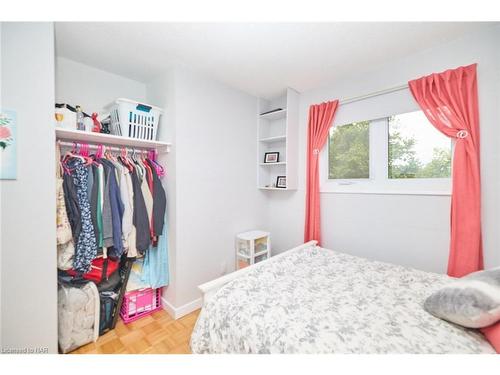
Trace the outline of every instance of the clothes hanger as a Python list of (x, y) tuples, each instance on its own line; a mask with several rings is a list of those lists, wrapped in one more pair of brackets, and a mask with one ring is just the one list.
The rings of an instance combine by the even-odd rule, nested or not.
[(124, 147), (122, 147), (121, 150), (120, 154), (118, 158), (119, 162), (125, 166), (129, 171), (132, 171), (133, 170), (133, 166), (132, 166), (127, 158), (128, 150)]
[(66, 167), (62, 160), (61, 151), (61, 143), (59, 139), (57, 142), (56, 154), (56, 158), (58, 165), (56, 175), (58, 178), (62, 178), (62, 176), (64, 173), (68, 173), (70, 172)]
[(107, 147), (106, 146), (106, 150), (104, 154), (104, 157), (109, 160), (115, 160), (114, 156), (113, 156), (111, 148)]
[(148, 152), (148, 159), (154, 167), (158, 176), (158, 177), (162, 177), (165, 175), (165, 171), (164, 167), (157, 162), (157, 150), (155, 149), (153, 149)]
[(80, 147), (78, 143), (74, 142), (73, 143), (73, 147), (71, 151), (66, 152), (66, 153), (63, 158), (63, 162), (67, 162), (67, 159), (72, 158), (77, 158), (83, 161), (84, 162), (86, 161), (84, 157), (78, 154), (79, 149)]
[(91, 165), (94, 161), (94, 159), (90, 157), (90, 148), (89, 144), (85, 143), (80, 146), (80, 155), (84, 158), (85, 162), (85, 166), (87, 166)]
[(75, 169), (75, 167), (73, 168), (68, 166), (67, 164), (69, 160), (69, 159), (74, 158), (80, 159), (84, 165), (89, 161), (81, 155), (77, 154), (80, 150), (80, 146), (77, 142), (73, 142), (73, 145), (72, 150), (67, 152), (61, 160), (61, 165), (67, 174), (71, 174), (71, 171)]
[(103, 152), (104, 146), (101, 144), (100, 143), (97, 147), (96, 154), (96, 158), (98, 159), (102, 158), (103, 154)]
[(144, 167), (140, 161), (138, 160), (137, 151), (134, 147), (133, 149), (132, 158), (134, 161), (134, 162), (137, 167), (137, 169), (139, 172), (141, 179), (144, 177), (145, 173), (146, 172)]

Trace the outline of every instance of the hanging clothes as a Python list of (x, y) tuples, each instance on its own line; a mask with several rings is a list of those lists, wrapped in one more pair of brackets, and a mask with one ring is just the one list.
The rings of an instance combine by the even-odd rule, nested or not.
[[(155, 288), (167, 285), (169, 280), (166, 214), (166, 195), (159, 177), (158, 170), (164, 175), (164, 168), (153, 160), (142, 157), (136, 158), (134, 153), (131, 158), (123, 149), (121, 156), (115, 157), (109, 152), (103, 153), (101, 148), (96, 155), (68, 152), (60, 162), (66, 172), (57, 181), (57, 218), (66, 216), (67, 230), (65, 235), (70, 238), (63, 249), (58, 238), (58, 266), (61, 270), (78, 275), (88, 272), (93, 261), (98, 255), (119, 257), (126, 252), (127, 257), (139, 257), (144, 255), (143, 277), (147, 278), (149, 284)], [(59, 256), (62, 250), (69, 255), (64, 258)], [(74, 251), (70, 254), (72, 243)]]
[(120, 192), (116, 177), (115, 167), (111, 161), (105, 159), (101, 159), (100, 162), (107, 171), (109, 189), (109, 193), (111, 212), (112, 236), (112, 255), (119, 257), (123, 254), (122, 228), (122, 221), (124, 209), (124, 206), (121, 199)]
[(167, 225), (163, 225), (163, 230), (159, 238), (157, 247), (150, 246), (145, 255), (141, 277), (141, 281), (151, 286), (151, 288), (157, 288), (169, 285), (169, 273), (168, 250)]
[(94, 231), (97, 243), (99, 248), (100, 229), (98, 223), (98, 200), (99, 182), (97, 166), (92, 164), (89, 169), (89, 178), (91, 175), (93, 180), (92, 187), (90, 190), (90, 205), (92, 221), (94, 227)]
[(58, 175), (56, 178), (56, 200), (57, 204), (56, 213), (56, 237), (58, 245), (64, 244), (71, 240), (72, 240), (72, 232), (70, 223), (68, 218), (67, 213), (64, 194), (63, 187), (63, 179)]
[(72, 174), (73, 180), (76, 190), (78, 201), (78, 206), (80, 210), (81, 220), (81, 230), (78, 236), (76, 243), (75, 255), (73, 264), (73, 268), (78, 272), (84, 273), (89, 271), (92, 260), (97, 256), (97, 244), (91, 217), (90, 206), (87, 194), (87, 185), (88, 171), (84, 165), (82, 160), (75, 158), (70, 160), (69, 164), (70, 168), (74, 170)]
[(153, 206), (153, 197), (150, 189), (148, 185), (146, 175), (144, 175), (141, 184), (141, 190), (144, 200), (146, 208), (148, 221), (148, 232), (151, 239), (153, 236), (151, 222), (152, 224)]
[[(74, 245), (71, 227), (68, 217), (66, 208), (63, 184), (63, 179), (61, 175), (61, 166), (58, 165), (56, 172), (56, 200), (57, 204), (56, 213), (56, 228), (57, 250), (57, 267), (63, 270), (67, 270), (71, 268), (73, 264), (74, 250)], [(60, 158), (59, 148), (57, 148), (56, 157), (59, 164)]]
[(119, 161), (115, 161), (111, 160), (115, 168), (118, 178), (119, 191), (120, 195), (120, 199), (123, 205), (123, 210), (121, 224), (122, 240), (124, 251), (128, 248), (128, 237), (130, 233), (132, 225), (132, 210), (133, 208), (131, 203), (129, 200), (128, 187), (126, 175), (129, 173), (128, 169), (122, 165)]
[(100, 159), (99, 162), (102, 169), (102, 185), (103, 191), (102, 212), (103, 234), (103, 241), (102, 246), (107, 248), (113, 246), (113, 235), (112, 212), (111, 208), (110, 187), (110, 167), (100, 162), (104, 159)]
[(94, 177), (92, 169), (92, 165), (90, 165), (89, 167), (88, 165), (88, 170), (87, 175), (88, 173), (87, 189), (87, 193), (88, 199), (90, 202), (91, 198), (91, 195), (94, 183)]
[[(132, 185), (131, 172), (127, 168), (123, 168), (124, 172), (126, 188), (124, 191), (126, 195), (125, 199), (129, 208), (124, 213), (122, 224), (122, 229), (124, 240), (126, 244), (127, 252), (128, 256), (137, 256), (137, 252), (135, 240), (135, 227), (133, 223), (134, 201), (133, 189)], [(133, 239), (132, 236), (132, 232), (134, 232)]]
[(144, 197), (142, 193), (141, 184), (136, 169), (131, 173), (134, 199), (133, 204), (134, 211), (133, 214), (133, 223), (136, 229), (135, 233), (136, 237), (136, 247), (139, 252), (143, 253), (149, 248), (150, 240), (149, 220)]
[(153, 195), (153, 231), (155, 236), (159, 236), (163, 231), (164, 224), (165, 220), (166, 206), (166, 194), (158, 175), (155, 167), (153, 163), (150, 159), (146, 159), (146, 162), (148, 162), (151, 168), (152, 174), (152, 182), (154, 194)]
[(63, 176), (63, 189), (65, 202), (65, 206), (67, 211), (67, 215), (70, 225), (74, 242), (76, 243), (80, 233), (81, 229), (81, 223), (80, 210), (78, 204), (78, 200), (76, 187), (70, 174), (65, 173)]
[[(153, 246), (156, 246), (156, 237), (154, 231), (153, 202), (154, 192), (152, 172), (150, 165), (149, 165), (144, 158), (142, 161), (142, 165), (145, 169), (145, 175), (143, 179), (143, 186), (145, 180), (149, 191), (149, 194), (147, 198), (151, 198), (150, 202), (146, 201), (147, 206), (148, 210), (150, 229), (150, 233), (151, 239)], [(151, 205), (148, 207), (148, 203)]]

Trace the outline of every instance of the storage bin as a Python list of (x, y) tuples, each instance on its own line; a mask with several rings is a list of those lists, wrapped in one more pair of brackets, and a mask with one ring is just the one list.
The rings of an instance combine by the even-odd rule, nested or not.
[(58, 292), (58, 341), (61, 353), (67, 353), (76, 349), (81, 346), (97, 340), (99, 336), (99, 293), (96, 286), (92, 281), (79, 286), (68, 284), (59, 283)]
[(164, 112), (160, 108), (145, 104), (142, 104), (136, 101), (120, 98), (106, 107), (106, 110), (109, 110), (111, 121), (111, 132), (112, 134), (130, 138), (153, 141), (157, 139), (157, 132), (160, 116)]
[(247, 267), (250, 265), (249, 260), (250, 259), (238, 258), (237, 268), (240, 269)]
[(125, 293), (122, 305), (120, 311), (120, 315), (122, 319), (126, 324), (134, 321), (142, 317), (150, 314), (162, 308), (161, 301), (161, 292), (162, 288), (153, 289), (151, 288), (146, 288)]
[(237, 234), (235, 243), (236, 251), (236, 269), (244, 268), (269, 258), (271, 254), (270, 233), (259, 230), (255, 230)]
[(267, 253), (260, 255), (256, 257), (255, 258), (255, 263), (259, 263), (260, 262), (267, 259), (268, 257)]

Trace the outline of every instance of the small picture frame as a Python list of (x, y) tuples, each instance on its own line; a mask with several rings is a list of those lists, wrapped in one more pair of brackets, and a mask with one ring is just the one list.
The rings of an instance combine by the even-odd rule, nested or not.
[(278, 163), (279, 161), (279, 152), (266, 152), (264, 158), (264, 163)]
[(277, 176), (276, 187), (277, 188), (286, 188), (286, 176)]

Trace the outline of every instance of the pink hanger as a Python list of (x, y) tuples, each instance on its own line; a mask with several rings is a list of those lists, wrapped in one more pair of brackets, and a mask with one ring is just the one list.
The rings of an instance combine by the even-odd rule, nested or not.
[(97, 146), (96, 157), (98, 159), (100, 159), (102, 156), (103, 148), (102, 144), (100, 144)]

